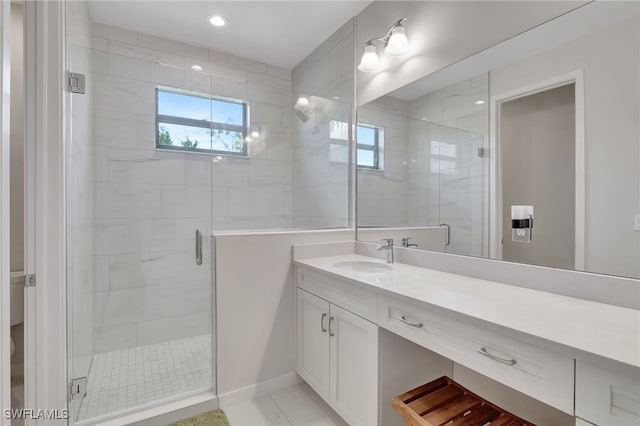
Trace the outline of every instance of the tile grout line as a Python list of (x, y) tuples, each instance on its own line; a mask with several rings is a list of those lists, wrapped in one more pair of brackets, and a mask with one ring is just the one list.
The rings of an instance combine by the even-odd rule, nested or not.
[(275, 399), (272, 394), (275, 392), (272, 392), (268, 394), (269, 397), (273, 402), (276, 407), (282, 414), (289, 425), (294, 426), (284, 410), (280, 407)]

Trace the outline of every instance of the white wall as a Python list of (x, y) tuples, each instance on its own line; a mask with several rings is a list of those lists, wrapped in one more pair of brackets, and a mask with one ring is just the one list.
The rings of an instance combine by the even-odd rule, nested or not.
[(393, 22), (402, 17), (409, 17), (405, 25), (411, 48), (408, 56), (391, 59), (381, 54), (381, 71), (373, 73), (357, 72), (357, 93), (358, 105), (364, 104), (424, 76), (432, 73), (477, 52), (571, 10), (584, 2), (543, 2), (529, 1), (509, 2), (491, 1), (475, 2), (471, 1), (449, 2), (445, 1), (423, 2), (401, 1), (375, 1), (357, 16), (356, 52), (359, 62), (365, 41), (383, 35)]
[(223, 235), (215, 237), (217, 308), (217, 354), (218, 392), (223, 406), (225, 400), (232, 400), (235, 394), (242, 393), (241, 389), (292, 373), (295, 368), (295, 282), (292, 261), (292, 245), (296, 244), (346, 241), (355, 239), (354, 230), (328, 230), (324, 231), (298, 231), (281, 233), (244, 235)]
[[(200, 268), (194, 263), (193, 236), (196, 227), (206, 235), (211, 229), (285, 228), (291, 226), (291, 91), (290, 72), (273, 66), (131, 31), (95, 24), (93, 28), (92, 50), (94, 69), (91, 78), (94, 82), (93, 133), (96, 253), (95, 264), (96, 278), (95, 351), (100, 352), (209, 333), (211, 321), (210, 291), (211, 287), (210, 269), (205, 262)], [(249, 158), (216, 157), (208, 155), (155, 150), (155, 85), (163, 85), (249, 101), (251, 129), (260, 131), (260, 137), (249, 145)], [(203, 66), (203, 72), (190, 71), (191, 64)]]
[(586, 255), (585, 270), (589, 271), (633, 277), (640, 277), (640, 233), (633, 231), (633, 219), (640, 209), (640, 136), (638, 113), (639, 109), (640, 41), (638, 37), (639, 20), (636, 16), (623, 22), (546, 52), (490, 72), (491, 95), (496, 95), (579, 69), (584, 69), (585, 106), (586, 192)]

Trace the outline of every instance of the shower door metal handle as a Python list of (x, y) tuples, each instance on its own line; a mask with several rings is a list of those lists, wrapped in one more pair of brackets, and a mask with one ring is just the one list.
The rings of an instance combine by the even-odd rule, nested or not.
[(449, 246), (450, 244), (450, 234), (451, 236), (450, 229), (450, 225), (446, 223), (442, 223), (441, 222), (440, 227), (445, 227), (446, 229), (446, 234), (445, 238), (446, 238), (445, 246)]
[(200, 230), (196, 228), (195, 235), (195, 260), (197, 265), (201, 265), (202, 263), (202, 234)]

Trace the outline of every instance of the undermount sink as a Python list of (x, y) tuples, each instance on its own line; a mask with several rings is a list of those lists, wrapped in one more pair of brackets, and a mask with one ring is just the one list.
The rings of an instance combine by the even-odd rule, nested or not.
[(333, 265), (335, 268), (346, 269), (356, 272), (372, 273), (388, 271), (392, 270), (392, 266), (389, 264), (371, 261), (359, 260), (352, 261), (342, 261), (334, 263)]

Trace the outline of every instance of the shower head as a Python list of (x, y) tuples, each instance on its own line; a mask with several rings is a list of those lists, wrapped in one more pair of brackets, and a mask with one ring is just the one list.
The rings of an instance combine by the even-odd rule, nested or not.
[(306, 123), (309, 119), (309, 115), (308, 115), (302, 111), (298, 110), (297, 109), (295, 114), (298, 119), (303, 123)]

